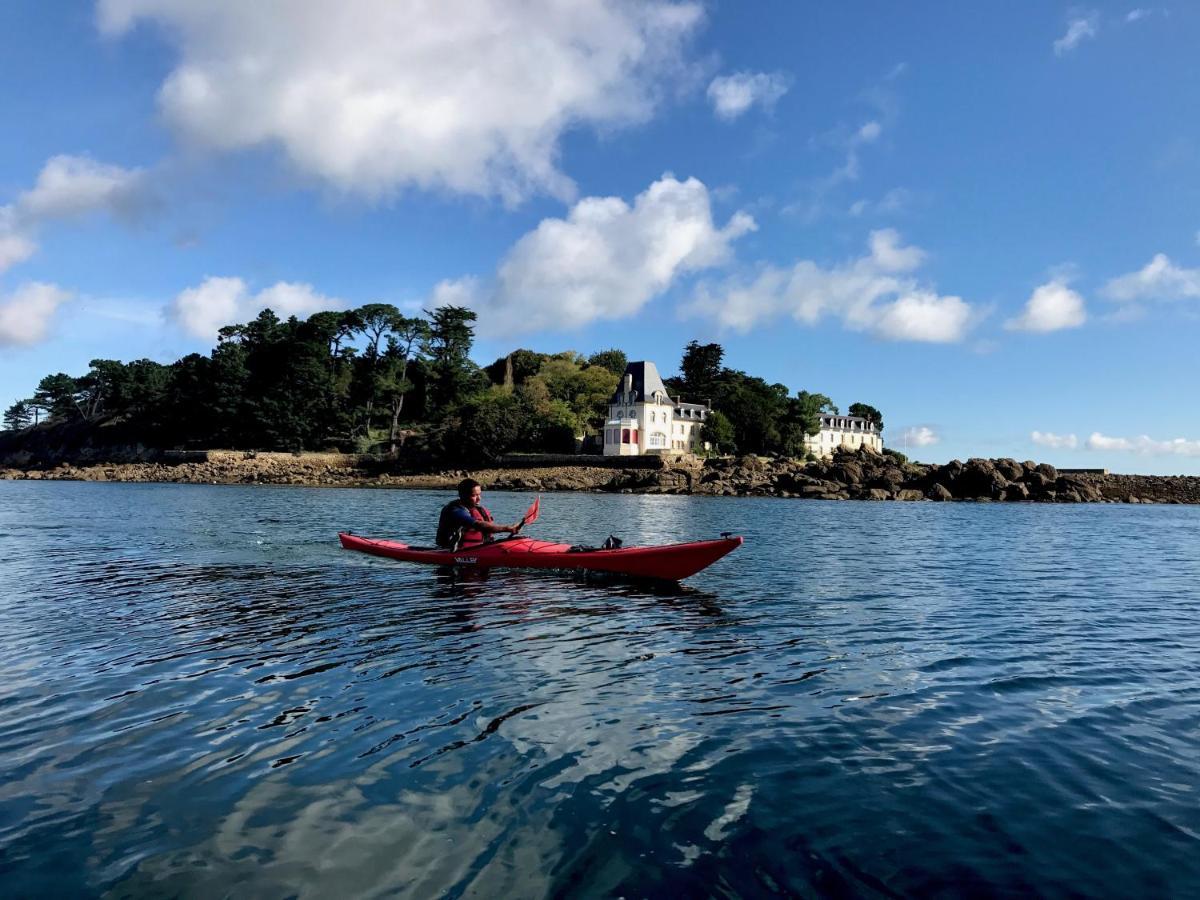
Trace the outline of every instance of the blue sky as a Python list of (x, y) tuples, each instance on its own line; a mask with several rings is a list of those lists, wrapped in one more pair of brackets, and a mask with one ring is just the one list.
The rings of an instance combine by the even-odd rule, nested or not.
[(212, 347), (215, 327), (269, 305), (286, 314), (381, 301), (416, 310), (440, 302), (468, 303), (479, 311), (478, 362), (520, 346), (546, 351), (619, 347), (672, 373), (687, 340), (720, 341), (730, 366), (885, 412), (885, 442), (927, 461), (995, 455), (1143, 473), (1200, 473), (1197, 343), (1200, 306), (1200, 8), (1193, 4), (735, 3), (464, 0), (434, 4), (365, 0), (335, 5), (311, 0), (108, 0), (57, 4), (11, 0), (0, 12), (0, 400), (6, 407), (54, 370), (81, 375), (92, 357), (169, 360)]

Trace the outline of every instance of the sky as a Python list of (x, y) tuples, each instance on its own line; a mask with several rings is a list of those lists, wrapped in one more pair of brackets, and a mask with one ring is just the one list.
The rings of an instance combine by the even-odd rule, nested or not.
[(172, 360), (213, 347), (217, 327), (250, 319), (267, 305), (283, 316), (387, 302), (413, 313), (449, 302), (478, 312), (475, 359), (483, 365), (519, 346), (546, 352), (616, 348), (674, 374), (687, 341), (720, 342), (728, 365), (785, 385), (882, 410), (886, 444), (924, 462), (999, 456), (1147, 474), (1200, 474), (1200, 162), (1200, 5), (1192, 3), (843, 3), (574, 0), (255, 0), (101, 0), (94, 2), (7, 0), (0, 11), (0, 403), (7, 408), (53, 371), (82, 375), (93, 358)]

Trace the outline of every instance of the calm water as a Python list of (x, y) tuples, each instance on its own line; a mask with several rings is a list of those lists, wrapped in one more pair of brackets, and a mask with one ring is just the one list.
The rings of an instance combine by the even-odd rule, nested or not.
[[(1197, 896), (1200, 892), (1200, 509), (1177, 507), (879, 504), (557, 494), (546, 496), (535, 535), (598, 543), (612, 531), (634, 544), (743, 533), (748, 544), (676, 592), (515, 573), (455, 582), (426, 569), (340, 551), (337, 528), (426, 540), (444, 496), (428, 492), (0, 482), (0, 892), (7, 896), (537, 896), (984, 895)], [(530, 496), (492, 493), (485, 499), (501, 520), (519, 517)]]

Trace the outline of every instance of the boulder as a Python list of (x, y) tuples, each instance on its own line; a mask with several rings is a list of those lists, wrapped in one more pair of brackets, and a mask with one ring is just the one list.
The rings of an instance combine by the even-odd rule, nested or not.
[(997, 471), (1008, 481), (1014, 481), (1020, 479), (1026, 474), (1024, 469), (1021, 464), (1010, 458), (1002, 458), (995, 460), (994, 464)]
[(1028, 472), (1023, 476), (1022, 481), (1032, 491), (1039, 492), (1045, 490), (1054, 483), (1042, 473), (1035, 469)]
[(827, 477), (832, 480), (851, 486), (863, 483), (864, 478), (863, 465), (851, 459), (844, 459), (833, 466), (829, 469)]
[(909, 488), (901, 489), (896, 492), (895, 499), (902, 501), (919, 501), (925, 499), (925, 495), (920, 490)]
[(1023, 483), (1015, 482), (1009, 484), (1005, 491), (1005, 495), (1004, 499), (1008, 501), (1026, 501), (1030, 499), (1030, 493), (1028, 487)]
[(925, 496), (929, 499), (935, 501), (948, 501), (953, 499), (953, 495), (950, 490), (941, 484), (935, 482), (927, 491)]
[(954, 496), (963, 499), (996, 496), (1007, 487), (1008, 481), (989, 459), (973, 458), (967, 462), (962, 471), (952, 484), (951, 489)]
[(1037, 471), (1043, 475), (1049, 481), (1055, 481), (1059, 478), (1058, 473), (1055, 467), (1047, 463), (1041, 463), (1036, 466)]

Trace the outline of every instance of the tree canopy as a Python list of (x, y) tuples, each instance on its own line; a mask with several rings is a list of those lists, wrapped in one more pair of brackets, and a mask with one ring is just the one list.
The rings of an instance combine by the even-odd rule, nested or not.
[[(306, 319), (282, 319), (266, 309), (249, 322), (222, 327), (210, 354), (191, 354), (168, 365), (141, 358), (128, 363), (96, 358), (79, 377), (60, 372), (42, 377), (32, 394), (4, 411), (3, 428), (18, 432), (40, 423), (122, 421), (148, 446), (262, 449), (387, 449), (395, 455), (411, 436), (431, 454), (470, 464), (513, 450), (573, 452), (582, 438), (603, 433), (609, 401), (627, 364), (626, 353), (611, 347), (586, 356), (571, 350), (550, 354), (519, 348), (482, 369), (471, 360), (477, 315), (469, 309), (447, 305), (410, 318), (388, 303), (371, 303), (354, 310), (318, 312)], [(821, 414), (838, 411), (827, 395), (801, 390), (794, 395), (783, 385), (723, 366), (724, 350), (719, 344), (690, 341), (684, 349), (677, 377), (665, 379), (673, 397), (712, 404), (701, 438), (720, 452), (805, 454), (805, 436), (817, 433)], [(849, 411), (882, 425), (882, 416), (874, 407), (856, 402)]]

